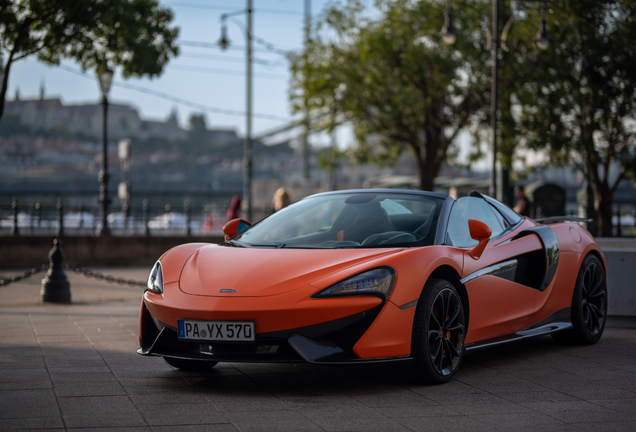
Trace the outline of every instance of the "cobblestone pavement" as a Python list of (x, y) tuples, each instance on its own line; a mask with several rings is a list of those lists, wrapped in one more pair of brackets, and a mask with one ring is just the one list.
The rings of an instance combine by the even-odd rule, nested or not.
[[(441, 386), (415, 386), (403, 380), (396, 366), (319, 367), (308, 365), (262, 365), (221, 363), (209, 373), (185, 373), (168, 366), (162, 359), (137, 356), (137, 319), (141, 292), (138, 288), (112, 285), (70, 274), (73, 305), (39, 304), (40, 275), (0, 289), (0, 430), (23, 429), (57, 430), (188, 431), (519, 431), (621, 431), (636, 430), (636, 329), (608, 328), (600, 342), (593, 346), (559, 346), (549, 336), (469, 354), (452, 382)], [(143, 281), (149, 269), (110, 269), (103, 272)]]

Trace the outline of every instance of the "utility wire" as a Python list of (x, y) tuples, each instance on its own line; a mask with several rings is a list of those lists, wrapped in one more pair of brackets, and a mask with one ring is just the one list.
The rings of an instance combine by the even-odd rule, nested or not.
[[(225, 109), (203, 105), (161, 92), (130, 84), (124, 83), (113, 82), (113, 86), (129, 89), (156, 96), (177, 103), (195, 108), (205, 111), (229, 115), (246, 116), (246, 112), (242, 111)], [(287, 122), (291, 120), (287, 117), (277, 115), (258, 113), (252, 113), (253, 117)]]
[[(201, 47), (204, 48), (220, 49), (217, 43), (197, 41), (183, 40), (179, 39), (177, 43), (181, 46)], [(226, 50), (240, 51), (245, 52), (246, 46), (231, 45), (226, 48)], [(267, 49), (253, 48), (252, 51), (262, 53), (276, 53), (272, 51)]]
[[(165, 93), (132, 84), (115, 82), (114, 80), (112, 86), (124, 88), (155, 96), (167, 100), (204, 111), (218, 113), (228, 115), (245, 116), (246, 112), (242, 111), (225, 109), (207, 106)], [(252, 117), (288, 122), (291, 120), (290, 118), (276, 115), (259, 113), (252, 113)], [(76, 75), (78, 75), (88, 79), (94, 80), (94, 78), (89, 76), (85, 73), (77, 69), (63, 65), (59, 65), (60, 68)]]
[[(264, 46), (266, 49), (252, 48), (252, 52), (265, 53), (272, 53), (285, 56), (294, 50), (285, 50), (277, 48), (271, 43), (259, 37), (253, 36), (254, 41)], [(177, 42), (182, 46), (201, 47), (203, 48), (220, 49), (218, 43), (198, 41), (182, 40), (181, 39)], [(246, 47), (232, 44), (226, 48), (226, 50), (245, 51)]]
[[(206, 60), (212, 60), (217, 61), (238, 63), (245, 64), (246, 61), (245, 58), (240, 58), (234, 57), (209, 55), (197, 53), (184, 52), (180, 52), (178, 57), (183, 57), (196, 58)], [(286, 64), (286, 61), (282, 60), (274, 61), (274, 62), (266, 60), (253, 58), (252, 62), (256, 64), (263, 65), (269, 67), (278, 67)]]
[[(230, 11), (236, 10), (235, 7), (212, 5), (206, 4), (192, 3), (172, 2), (167, 4), (167, 6), (174, 7), (196, 8), (207, 9), (223, 10)], [(256, 12), (268, 14), (298, 15), (302, 15), (304, 12), (288, 10), (280, 9), (253, 9), (253, 12)]]
[[(186, 65), (168, 65), (167, 68), (170, 69), (181, 70), (185, 71), (194, 72), (210, 73), (228, 75), (236, 76), (240, 74), (245, 74), (245, 71), (241, 71), (226, 69), (220, 69), (203, 67)], [(256, 78), (275, 79), (287, 79), (287, 76), (274, 74), (267, 74), (260, 73), (252, 75)]]

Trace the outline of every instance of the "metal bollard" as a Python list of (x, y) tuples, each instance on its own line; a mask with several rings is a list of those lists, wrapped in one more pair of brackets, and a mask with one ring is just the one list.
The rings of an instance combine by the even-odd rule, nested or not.
[(84, 221), (84, 217), (85, 209), (84, 204), (80, 204), (79, 210), (79, 214), (80, 218), (78, 224), (78, 235), (81, 235), (81, 233), (83, 229)]
[(167, 224), (168, 232), (169, 234), (172, 227), (172, 219), (171, 212), (172, 208), (170, 204), (166, 204), (164, 208), (165, 212), (166, 212), (168, 225)]
[(53, 247), (49, 253), (49, 269), (45, 277), (42, 281), (41, 296), (43, 302), (67, 303), (71, 303), (70, 283), (66, 277), (63, 266), (64, 254), (61, 248), (61, 239), (55, 239)]
[(61, 246), (61, 239), (64, 235), (63, 224), (63, 205), (62, 198), (58, 198), (57, 205), (58, 214), (57, 219), (58, 223), (57, 232), (57, 237), (54, 241), (54, 245), (49, 254), (49, 269), (46, 276), (42, 281), (41, 297), (43, 302), (70, 303), (71, 301), (70, 284), (65, 274), (63, 265), (64, 255)]
[(132, 221), (132, 227), (131, 225), (130, 235), (135, 235), (136, 233), (137, 219), (137, 209), (133, 208), (131, 208), (130, 211), (130, 217)]
[(19, 235), (18, 218), (18, 201), (17, 197), (13, 197), (12, 203), (13, 221), (11, 231), (11, 235), (17, 236)]
[(37, 215), (36, 217), (37, 225), (38, 229), (40, 229), (41, 225), (42, 214), (41, 205), (39, 202), (36, 202), (35, 206), (35, 210)]
[(184, 204), (184, 212), (186, 219), (186, 236), (191, 236), (191, 228), (190, 226), (191, 220), (190, 201), (185, 199)]
[(123, 234), (124, 236), (128, 234), (129, 216), (129, 205), (126, 201), (122, 204), (123, 222)]
[(93, 207), (91, 209), (91, 220), (90, 218), (91, 224), (89, 228), (94, 231), (96, 229), (98, 221), (97, 213), (97, 209)]
[(63, 207), (62, 198), (58, 198), (56, 207), (58, 212), (57, 219), (58, 224), (56, 234), (57, 237), (60, 238), (64, 235), (63, 218)]
[(149, 227), (148, 225), (149, 221), (149, 203), (148, 199), (144, 199), (143, 201), (142, 210), (143, 216), (144, 236), (150, 236)]
[(34, 232), (34, 204), (32, 203), (30, 203), (28, 208), (29, 222), (29, 232), (32, 236)]

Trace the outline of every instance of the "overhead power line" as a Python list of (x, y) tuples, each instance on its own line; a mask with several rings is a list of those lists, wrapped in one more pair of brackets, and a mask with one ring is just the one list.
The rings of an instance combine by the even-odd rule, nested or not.
[[(206, 60), (211, 60), (225, 62), (229, 62), (245, 64), (246, 60), (243, 58), (225, 56), (217, 55), (219, 56), (187, 52), (180, 52), (178, 57), (183, 57), (196, 58)], [(266, 66), (271, 68), (287, 65), (286, 60), (270, 61), (252, 58), (253, 63)]]
[[(168, 65), (168, 69), (173, 69), (186, 71), (193, 72), (212, 73), (217, 74), (237, 76), (239, 74), (243, 74), (246, 72), (241, 71), (226, 69), (222, 69), (185, 65)], [(283, 75), (272, 74), (262, 73), (254, 74), (252, 75), (256, 78), (277, 79), (287, 79), (287, 76)]]
[[(209, 106), (201, 104), (178, 97), (166, 93), (131, 84), (113, 81), (112, 86), (124, 88), (155, 96), (167, 100), (204, 111), (228, 115), (241, 116), (245, 117), (246, 113), (244, 111), (232, 110)], [(258, 118), (288, 122), (291, 120), (290, 118), (276, 115), (260, 113), (252, 113), (253, 117)], [(58, 66), (64, 70), (91, 80), (95, 80), (95, 78), (77, 69), (63, 65)]]
[[(208, 4), (192, 3), (172, 2), (167, 6), (174, 7), (196, 8), (217, 10), (232, 11), (237, 10), (237, 7), (228, 6), (210, 5)], [(253, 9), (253, 13), (254, 12), (269, 14), (297, 15), (301, 15), (304, 13), (300, 11), (285, 10), (283, 9)]]
[[(180, 46), (200, 47), (205, 48), (220, 49), (217, 43), (197, 41), (181, 40), (181, 39), (177, 41)], [(227, 47), (227, 50), (232, 50), (245, 52), (246, 47), (244, 46), (231, 45)], [(272, 52), (266, 49), (253, 48), (252, 50), (253, 52), (268, 53)]]
[[(253, 40), (266, 48), (252, 48), (252, 52), (276, 54), (285, 56), (292, 51), (276, 48), (273, 44), (255, 36), (253, 36)], [(184, 40), (179, 39), (178, 44), (182, 46), (201, 47), (203, 48), (220, 49), (218, 43), (198, 41)], [(227, 47), (226, 50), (245, 51), (247, 47), (233, 44)]]

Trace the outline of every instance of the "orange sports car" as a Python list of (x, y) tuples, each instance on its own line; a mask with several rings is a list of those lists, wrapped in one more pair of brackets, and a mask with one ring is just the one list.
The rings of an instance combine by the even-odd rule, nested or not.
[(162, 356), (172, 367), (204, 371), (219, 362), (307, 362), (317, 364), (354, 364), (376, 362), (402, 362), (406, 374), (418, 383), (444, 383), (454, 376), (466, 351), (549, 333), (557, 340), (587, 344), (598, 342), (604, 330), (607, 302), (605, 259), (590, 233), (578, 224), (557, 218), (540, 223), (521, 216), (490, 197), (475, 192), (456, 200), (443, 194), (408, 190), (354, 190), (323, 193), (306, 198), (252, 225), (238, 218), (225, 225), (226, 241), (220, 245), (201, 243), (184, 244), (167, 251), (151, 269), (140, 310), (140, 355)]

